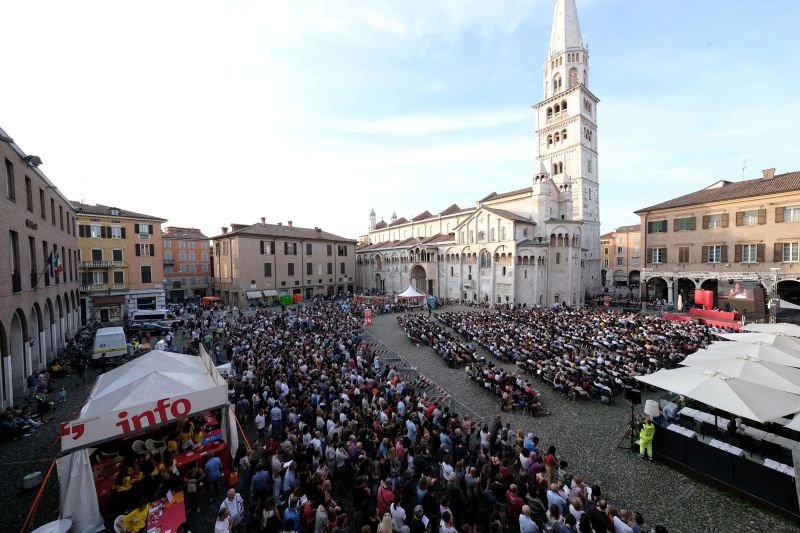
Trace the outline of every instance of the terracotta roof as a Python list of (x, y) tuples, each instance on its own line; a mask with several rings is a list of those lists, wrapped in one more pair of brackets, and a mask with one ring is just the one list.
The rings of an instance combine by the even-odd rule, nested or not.
[(721, 201), (752, 197), (800, 190), (800, 170), (778, 175), (770, 179), (760, 178), (736, 182), (723, 181), (717, 182), (711, 186), (658, 204), (637, 210), (635, 213), (688, 206)]
[(259, 236), (301, 239), (309, 239), (337, 241), (353, 243), (356, 239), (350, 239), (329, 233), (316, 228), (305, 228), (294, 226), (256, 223), (238, 230), (219, 235), (212, 239), (216, 239), (239, 235)]
[(455, 240), (455, 233), (443, 234), (440, 233), (422, 240), (422, 244), (436, 244), (440, 243), (451, 242)]
[(494, 208), (487, 207), (483, 207), (482, 209), (507, 219), (520, 221), (521, 222), (531, 223), (535, 224), (535, 222), (531, 219), (515, 213), (506, 210)]
[(529, 193), (533, 190), (530, 186), (526, 188), (520, 189), (498, 194), (499, 193), (493, 192), (479, 201), (484, 201), (495, 200), (510, 196)]
[[(151, 220), (155, 221), (166, 222), (166, 219), (154, 216), (134, 212), (115, 207), (107, 206), (98, 204), (94, 205), (85, 204), (75, 201), (71, 201), (71, 202), (77, 214), (93, 215), (102, 216), (130, 218)], [(118, 214), (114, 215), (110, 214), (112, 209), (117, 210)]]
[(382, 229), (388, 227), (388, 224), (383, 220), (382, 220), (375, 225), (375, 229)]
[(637, 232), (641, 230), (641, 226), (640, 224), (636, 224), (634, 225), (630, 225), (618, 227), (615, 232), (622, 233), (633, 232)]
[(433, 217), (433, 216), (430, 212), (426, 210), (413, 218), (412, 219), (414, 222), (422, 220)]
[(402, 217), (394, 221), (389, 224), (389, 227), (391, 227), (410, 222), (404, 217)]
[(613, 231), (601, 235), (600, 238), (601, 239), (611, 239), (614, 233)]
[(443, 216), (453, 214), (460, 213), (461, 209), (458, 205), (454, 203), (447, 208), (441, 212), (439, 214)]
[[(162, 233), (162, 239), (185, 239), (204, 240), (208, 240), (208, 237), (201, 232), (200, 230), (196, 229), (181, 228), (177, 231), (165, 232)], [(185, 230), (187, 231), (180, 231)]]

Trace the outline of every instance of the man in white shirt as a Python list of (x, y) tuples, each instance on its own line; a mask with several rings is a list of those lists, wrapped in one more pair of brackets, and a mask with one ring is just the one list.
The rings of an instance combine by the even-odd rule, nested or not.
[(520, 533), (539, 533), (539, 529), (535, 522), (531, 519), (531, 508), (527, 505), (522, 506), (522, 512), (519, 517), (519, 529)]
[(266, 419), (264, 409), (260, 409), (258, 413), (255, 418), (255, 423), (258, 434), (259, 440), (263, 442), (265, 437), (265, 433)]
[(233, 524), (232, 531), (243, 530), (242, 523), (244, 516), (244, 506), (242, 496), (237, 493), (235, 489), (232, 488), (227, 491), (227, 496), (220, 505), (220, 510), (225, 509), (232, 521)]

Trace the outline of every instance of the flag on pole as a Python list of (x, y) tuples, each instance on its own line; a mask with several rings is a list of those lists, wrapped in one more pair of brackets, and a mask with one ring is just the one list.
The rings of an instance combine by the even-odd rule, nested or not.
[(63, 271), (63, 264), (61, 260), (60, 255), (58, 251), (56, 251), (53, 260), (53, 264), (55, 272), (56, 277), (59, 277)]
[(53, 251), (51, 251), (47, 258), (46, 262), (45, 263), (45, 272), (49, 271), (49, 272), (52, 277), (53, 271)]

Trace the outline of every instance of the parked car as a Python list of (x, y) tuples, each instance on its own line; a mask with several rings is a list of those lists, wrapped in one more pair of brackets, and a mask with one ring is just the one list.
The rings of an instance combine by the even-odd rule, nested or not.
[(151, 322), (136, 322), (129, 325), (128, 332), (129, 334), (136, 333), (143, 333), (148, 332), (152, 335), (164, 335), (172, 330), (171, 323), (156, 321)]

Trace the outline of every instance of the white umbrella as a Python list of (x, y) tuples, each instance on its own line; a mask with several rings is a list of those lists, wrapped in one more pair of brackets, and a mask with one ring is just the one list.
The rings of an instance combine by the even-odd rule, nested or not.
[[(800, 352), (800, 338), (785, 335), (770, 333), (746, 332), (744, 333), (718, 333), (716, 335), (725, 339), (739, 343), (746, 344), (764, 344), (787, 351), (795, 350)], [(714, 343), (714, 346), (726, 346), (732, 343), (721, 343)]]
[(800, 352), (771, 346), (767, 344), (753, 343), (715, 342), (706, 349), (694, 352), (701, 355), (715, 355), (726, 354), (731, 357), (740, 356), (744, 356), (755, 357), (762, 361), (791, 367), (800, 368)]
[(715, 356), (710, 353), (706, 355), (694, 353), (690, 355), (681, 362), (682, 365), (720, 372), (729, 376), (775, 389), (795, 394), (800, 394), (800, 369), (762, 361), (757, 358), (744, 355), (732, 356), (725, 354)]
[(636, 377), (637, 380), (674, 393), (686, 396), (718, 409), (760, 422), (764, 422), (800, 411), (800, 396), (758, 385), (741, 379), (733, 378), (718, 372), (691, 367), (682, 367), (672, 370), (661, 370), (649, 375)]
[(792, 336), (795, 337), (800, 337), (800, 326), (794, 324), (784, 323), (777, 323), (773, 324), (765, 323), (760, 324), (751, 324), (745, 325), (742, 329), (752, 332), (773, 333)]
[(800, 431), (800, 414), (796, 414), (790, 423), (785, 425), (784, 427), (797, 431)]

